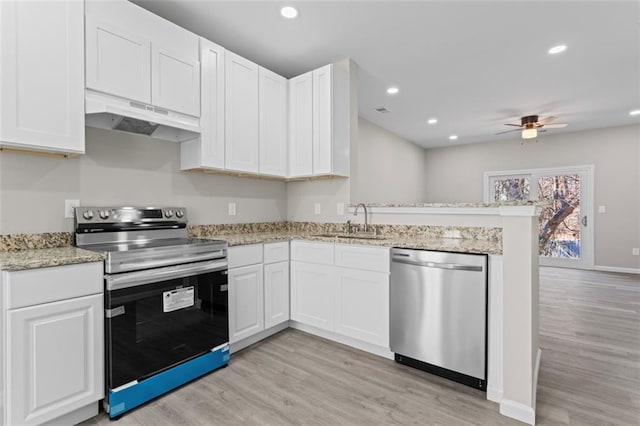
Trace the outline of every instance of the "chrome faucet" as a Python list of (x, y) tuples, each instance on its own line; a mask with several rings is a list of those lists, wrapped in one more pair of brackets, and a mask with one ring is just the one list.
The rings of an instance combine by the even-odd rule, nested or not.
[(366, 205), (363, 203), (359, 203), (356, 207), (354, 211), (354, 216), (357, 216), (358, 210), (360, 206), (362, 206), (364, 210), (364, 232), (368, 232), (368, 214)]

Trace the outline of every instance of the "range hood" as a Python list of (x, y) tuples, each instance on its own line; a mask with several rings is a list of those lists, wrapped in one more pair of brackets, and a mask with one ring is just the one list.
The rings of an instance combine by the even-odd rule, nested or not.
[(181, 142), (194, 139), (200, 136), (200, 126), (198, 118), (166, 110), (142, 103), (102, 93), (87, 89), (85, 100), (85, 126), (145, 135), (154, 138), (176, 142)]

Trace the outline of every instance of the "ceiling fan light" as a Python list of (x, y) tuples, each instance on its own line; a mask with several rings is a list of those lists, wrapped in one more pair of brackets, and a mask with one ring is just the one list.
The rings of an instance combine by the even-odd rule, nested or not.
[(533, 128), (527, 128), (522, 130), (522, 138), (525, 139), (529, 139), (536, 138), (537, 136), (537, 129)]

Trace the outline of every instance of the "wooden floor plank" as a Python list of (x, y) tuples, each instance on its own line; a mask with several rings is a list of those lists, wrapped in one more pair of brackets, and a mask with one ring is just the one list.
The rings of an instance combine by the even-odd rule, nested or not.
[[(233, 356), (230, 366), (210, 374), (131, 412), (113, 424), (118, 426), (209, 425), (456, 425), (513, 425), (521, 423), (499, 415), (497, 404), (487, 401), (484, 393), (358, 350), (294, 330), (286, 330)], [(640, 425), (640, 276), (554, 268), (540, 268), (540, 344), (542, 351), (538, 391), (537, 425)], [(111, 425), (106, 415), (102, 413), (84, 423), (90, 425)]]

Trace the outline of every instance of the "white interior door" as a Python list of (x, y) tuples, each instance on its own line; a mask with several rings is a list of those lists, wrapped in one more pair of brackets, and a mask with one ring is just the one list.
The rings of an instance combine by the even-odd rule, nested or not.
[(540, 217), (539, 231), (540, 265), (579, 268), (587, 268), (593, 266), (593, 255), (592, 186), (593, 166), (578, 166), (572, 167), (497, 172), (489, 172), (485, 174), (485, 202), (537, 200), (544, 203)]

